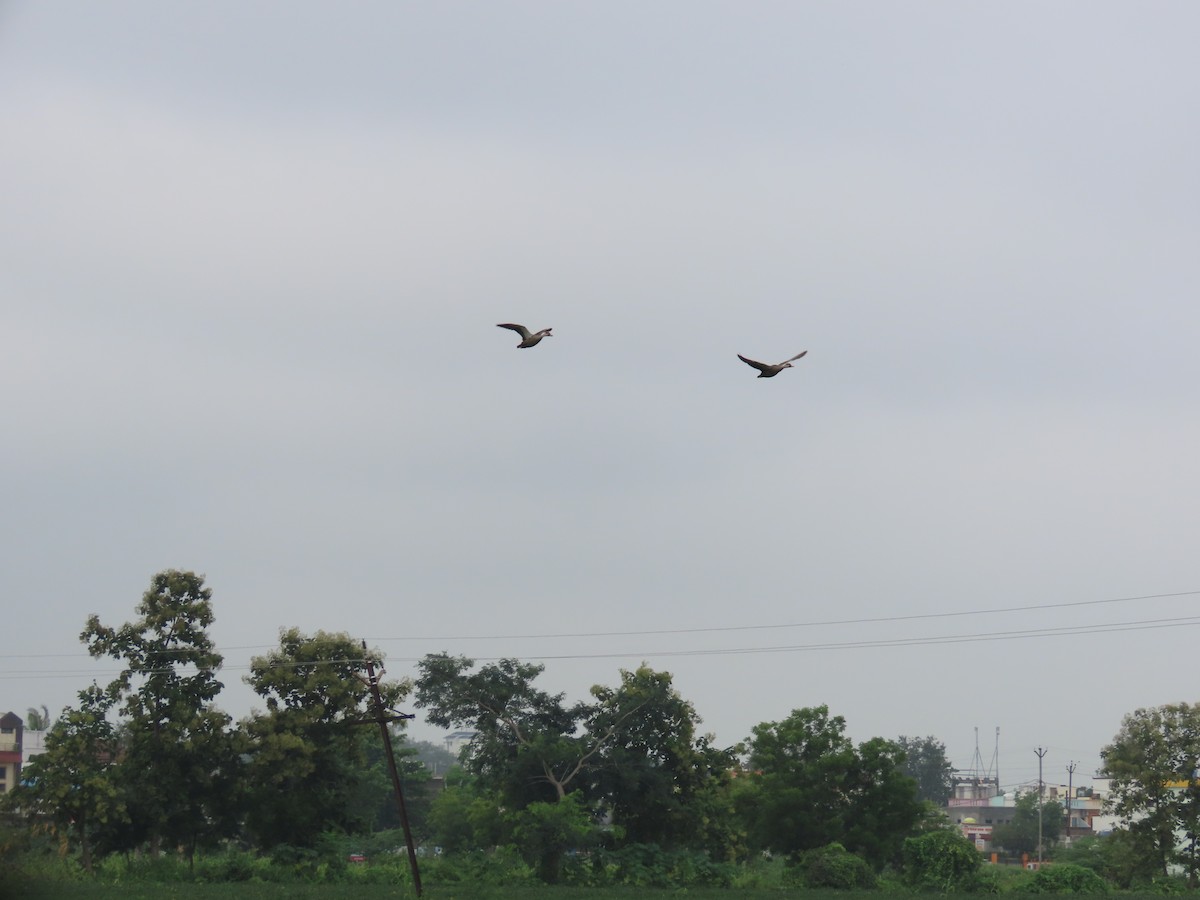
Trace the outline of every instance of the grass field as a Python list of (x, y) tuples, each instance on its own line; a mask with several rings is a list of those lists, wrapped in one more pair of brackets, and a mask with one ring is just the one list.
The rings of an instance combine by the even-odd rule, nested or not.
[[(55, 883), (33, 892), (0, 893), (1, 900), (416, 900), (412, 890), (403, 886), (335, 884), (291, 884), (245, 883), (201, 884), (175, 883), (143, 884), (100, 884), (93, 882)], [(661, 889), (639, 888), (587, 888), (528, 885), (517, 887), (501, 887), (481, 885), (426, 884), (423, 896), (427, 900), (627, 900), (768, 900), (791, 898), (807, 900), (880, 900), (891, 895), (884, 891), (849, 891), (713, 888)], [(979, 900), (980, 894), (945, 894), (931, 895), (905, 894), (910, 898), (935, 897), (939, 900)], [(1112, 897), (1129, 900), (1162, 900), (1160, 893), (1113, 893)], [(1017, 898), (1029, 895), (1010, 893), (1002, 896)]]
[[(288, 884), (250, 883), (196, 884), (177, 883), (155, 884), (99, 884), (92, 881), (47, 885), (39, 891), (3, 896), (3, 900), (15, 900), (19, 897), (31, 900), (416, 900), (412, 889), (404, 886), (334, 884)], [(639, 888), (577, 888), (542, 886), (501, 887), (480, 885), (432, 885), (425, 885), (424, 900), (594, 900), (623, 900), (683, 898), (690, 900), (761, 900), (803, 897), (807, 900), (878, 900), (885, 895), (880, 892), (837, 892), (759, 889), (745, 890), (722, 888), (657, 889)]]

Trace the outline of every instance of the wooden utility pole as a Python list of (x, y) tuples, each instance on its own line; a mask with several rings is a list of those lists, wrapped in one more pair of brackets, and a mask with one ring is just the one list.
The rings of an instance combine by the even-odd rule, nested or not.
[(402, 714), (384, 707), (377, 676), (372, 662), (367, 654), (367, 645), (364, 639), (362, 645), (368, 676), (365, 680), (371, 692), (374, 706), (374, 718), (349, 724), (367, 724), (373, 721), (379, 725), (384, 746), (385, 756), (392, 781), (399, 814), (404, 833), (416, 897), (422, 897), (422, 889), (416, 852), (407, 814), (399, 772), (396, 765), (388, 726), (391, 722), (415, 718), (413, 714)]

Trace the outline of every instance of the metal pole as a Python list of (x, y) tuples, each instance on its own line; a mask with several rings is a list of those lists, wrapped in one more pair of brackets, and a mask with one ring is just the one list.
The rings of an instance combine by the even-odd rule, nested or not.
[(1038, 800), (1038, 865), (1040, 869), (1042, 863), (1043, 851), (1043, 805), (1042, 801), (1043, 793), (1042, 760), (1047, 751), (1039, 747), (1035, 752), (1039, 759)]
[(373, 664), (366, 654), (367, 645), (364, 639), (362, 645), (368, 673), (368, 682), (374, 700), (376, 719), (379, 725), (384, 745), (386, 758), (394, 790), (402, 826), (404, 832), (416, 896), (422, 897), (422, 887), (415, 847), (409, 823), (399, 774), (395, 761), (388, 723), (391, 718), (386, 714)]
[(1067, 802), (1066, 827), (1066, 843), (1070, 845), (1071, 829), (1071, 807), (1073, 796), (1073, 773), (1076, 767), (1075, 761), (1071, 761), (1071, 763), (1066, 767), (1069, 774)]

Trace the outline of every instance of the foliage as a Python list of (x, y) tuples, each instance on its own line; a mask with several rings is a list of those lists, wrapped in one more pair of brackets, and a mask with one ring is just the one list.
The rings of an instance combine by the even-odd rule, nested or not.
[(877, 882), (873, 869), (862, 857), (849, 852), (842, 844), (835, 842), (820, 848), (807, 851), (800, 857), (797, 867), (802, 873), (805, 886), (812, 888), (827, 888), (843, 890), (874, 888)]
[(436, 775), (444, 775), (453, 769), (459, 768), (458, 756), (444, 747), (429, 741), (420, 740), (408, 742), (416, 761)]
[(732, 752), (713, 749), (707, 737), (696, 735), (700, 720), (692, 704), (684, 700), (672, 686), (672, 676), (643, 665), (634, 671), (620, 670), (621, 682), (615, 689), (597, 685), (590, 690), (596, 701), (584, 719), (589, 735), (602, 735), (588, 790), (594, 800), (610, 812), (613, 823), (622, 829), (627, 841), (665, 847), (698, 845), (722, 854), (732, 846), (732, 809), (725, 790), (734, 761)]
[(1107, 893), (1109, 889), (1107, 883), (1094, 871), (1085, 867), (1067, 864), (1052, 864), (1038, 869), (1026, 888), (1027, 892), (1036, 894), (1051, 893), (1067, 893), (1094, 894)]
[(906, 883), (917, 890), (943, 892), (965, 889), (971, 885), (981, 865), (981, 856), (972, 842), (955, 829), (945, 828), (905, 839), (903, 847), (903, 870)]
[(728, 887), (733, 886), (739, 869), (730, 863), (715, 862), (704, 853), (679, 849), (665, 849), (657, 845), (634, 843), (611, 849), (596, 850), (586, 860), (580, 859), (577, 865), (569, 868), (567, 881), (596, 887), (620, 885), (642, 889), (649, 888), (671, 888), (683, 890), (702, 885)]
[[(381, 739), (369, 701), (371, 692), (363, 674), (368, 658), (376, 666), (382, 665), (379, 651), (367, 651), (346, 633), (331, 634), (321, 631), (310, 637), (293, 628), (281, 632), (279, 649), (252, 659), (246, 682), (266, 701), (267, 711), (256, 713), (243, 723), (249, 749), (249, 806), (245, 825), (260, 847), (268, 848), (283, 844), (311, 848), (327, 828), (356, 832), (368, 830), (379, 812), (381, 798), (391, 793), (381, 750), (375, 754), (376, 766), (369, 766), (368, 748)], [(407, 682), (380, 682), (383, 704), (389, 709), (399, 703), (408, 690)]]
[(1156, 879), (1165, 879), (1155, 861), (1154, 849), (1144, 846), (1146, 840), (1145, 836), (1119, 828), (1106, 835), (1085, 837), (1077, 841), (1069, 848), (1058, 852), (1055, 858), (1056, 862), (1082, 866), (1093, 870), (1108, 882), (1123, 890), (1153, 884)]
[(499, 797), (493, 794), (479, 793), (466, 785), (447, 788), (438, 794), (432, 804), (428, 818), (430, 841), (448, 853), (456, 853), (478, 848), (490, 848), (507, 842), (512, 826), (503, 816)]
[(105, 691), (119, 706), (124, 726), (115, 777), (122, 783), (130, 822), (136, 827), (122, 834), (117, 849), (130, 849), (145, 840), (154, 852), (165, 843), (188, 848), (189, 854), (231, 832), (236, 817), (238, 751), (227, 729), (230, 719), (211, 704), (222, 686), (214, 675), (223, 662), (207, 631), (213, 620), (210, 591), (201, 577), (191, 572), (168, 570), (156, 574), (136, 610), (140, 618), (117, 628), (102, 625), (96, 615), (91, 615), (81, 636), (93, 658), (106, 656), (125, 661), (125, 668)]
[(43, 752), (33, 757), (23, 771), (22, 783), (4, 796), (4, 807), (28, 817), (33, 828), (47, 827), (65, 840), (74, 839), (82, 851), (81, 863), (85, 870), (91, 870), (93, 846), (101, 828), (129, 819), (125, 800), (115, 778), (112, 763), (117, 747), (116, 729), (106, 716), (115, 702), (113, 696), (93, 685), (79, 693), (79, 708), (66, 710), (47, 733)]
[(418, 664), (419, 674), (416, 684), (416, 706), (427, 709), (426, 720), (443, 728), (468, 727), (478, 732), (466, 763), (469, 770), (478, 776), (483, 786), (503, 793), (507, 805), (519, 809), (532, 802), (562, 800), (600, 749), (598, 742), (574, 736), (586, 711), (583, 706), (564, 707), (563, 694), (549, 695), (532, 685), (544, 667), (507, 658), (471, 673), (474, 660), (442, 654), (428, 654)]
[(586, 848), (597, 842), (598, 830), (585, 807), (581, 793), (571, 793), (556, 803), (539, 802), (530, 804), (514, 814), (513, 837), (528, 862), (536, 867), (540, 878), (547, 883), (556, 883), (560, 880), (563, 857), (568, 851)]
[(782, 722), (763, 723), (753, 728), (748, 765), (753, 774), (733, 793), (752, 845), (760, 849), (793, 855), (838, 841), (879, 868), (898, 856), (903, 838), (908, 835), (923, 813), (911, 780), (900, 771), (901, 749), (894, 743), (876, 737), (856, 748), (844, 734), (845, 722), (840, 716), (830, 717), (826, 706), (796, 710)]
[(28, 707), (24, 724), (24, 728), (28, 731), (38, 732), (48, 730), (51, 723), (51, 718), (49, 708), (44, 704), (37, 708), (33, 707)]
[(943, 808), (953, 793), (953, 767), (946, 755), (945, 744), (934, 737), (912, 738), (902, 735), (895, 741), (904, 752), (903, 772), (915, 781), (918, 798)]
[[(1176, 862), (1183, 866), (1190, 887), (1195, 887), (1200, 866), (1200, 780), (1196, 777), (1200, 764), (1200, 704), (1181, 703), (1139, 710), (1125, 716), (1121, 729), (1112, 743), (1102, 750), (1103, 774), (1111, 778), (1108, 805), (1121, 819), (1124, 827), (1152, 854), (1160, 873), (1166, 876), (1169, 862)], [(1182, 837), (1177, 846), (1177, 831)]]
[(515, 887), (520, 888), (512, 896), (525, 896), (529, 890), (538, 884), (537, 876), (514, 847), (499, 847), (488, 851), (479, 850), (461, 854), (427, 857), (421, 861), (422, 883), (432, 885), (452, 885), (456, 890), (466, 885), (496, 887)]
[[(1038, 849), (1039, 829), (1039, 811), (1038, 796), (1036, 792), (1028, 792), (1018, 797), (1014, 805), (1013, 815), (1008, 822), (996, 826), (993, 830), (993, 842), (1012, 854), (1036, 854)], [(1064, 812), (1063, 807), (1056, 800), (1041, 804), (1040, 826), (1043, 850), (1057, 842), (1062, 831)]]

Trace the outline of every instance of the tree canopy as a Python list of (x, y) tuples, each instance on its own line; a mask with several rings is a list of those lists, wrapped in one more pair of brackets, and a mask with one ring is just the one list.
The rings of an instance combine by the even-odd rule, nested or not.
[[(249, 759), (250, 792), (245, 826), (264, 847), (283, 843), (311, 848), (324, 830), (333, 828), (350, 831), (370, 825), (380, 810), (376, 796), (387, 791), (382, 766), (368, 766), (368, 748), (378, 741), (378, 730), (368, 726), (374, 714), (369, 707), (370, 690), (363, 675), (368, 658), (377, 667), (383, 663), (379, 650), (366, 650), (347, 634), (319, 631), (310, 637), (293, 628), (281, 631), (279, 648), (252, 660), (247, 682), (266, 703), (266, 709), (243, 722)], [(400, 703), (411, 687), (405, 681), (386, 681), (379, 684), (383, 703), (388, 709)]]
[[(505, 846), (515, 860), (518, 852), (546, 880), (556, 880), (581, 849), (619, 855), (634, 869), (679, 853), (715, 867), (751, 858), (760, 850), (786, 854), (821, 884), (866, 883), (873, 879), (864, 867), (900, 861), (903, 840), (916, 830), (922, 807), (904, 765), (923, 755), (936, 776), (941, 745), (931, 738), (911, 745), (875, 737), (856, 745), (845, 736), (845, 721), (822, 706), (799, 709), (781, 721), (760, 723), (745, 746), (719, 749), (703, 731), (697, 709), (677, 691), (672, 675), (645, 664), (619, 672), (614, 684), (598, 684), (578, 703), (538, 686), (543, 666), (513, 658), (483, 664), (442, 653), (421, 658), (416, 679), (377, 681), (384, 707), (394, 711), (411, 694), (430, 725), (475, 731), (461, 768), (451, 765), (442, 792), (421, 791), (427, 773), (401, 740), (400, 764), (419, 835), (455, 851)], [(334, 834), (365, 835), (397, 824), (368, 670), (382, 671), (382, 653), (344, 632), (280, 630), (278, 646), (252, 658), (245, 679), (262, 705), (236, 724), (217, 705), (223, 659), (209, 633), (214, 621), (212, 592), (193, 571), (168, 570), (155, 574), (128, 622), (111, 626), (90, 615), (80, 637), (91, 655), (118, 660), (121, 671), (106, 685), (92, 684), (51, 724), (42, 753), (3, 805), (44, 825), (79, 851), (86, 867), (95, 855), (136, 851), (153, 857), (176, 848), (189, 860), (198, 849), (238, 843), (288, 860), (313, 858)], [(444, 769), (454, 761), (439, 751), (430, 754)], [(392, 722), (390, 737), (401, 738), (401, 723)]]
[[(108, 656), (124, 662), (126, 667), (106, 689), (123, 716), (120, 752), (126, 802), (134, 828), (125, 838), (131, 845), (146, 840), (156, 850), (164, 841), (191, 849), (218, 838), (226, 821), (236, 814), (231, 805), (239, 760), (228, 726), (231, 719), (212, 704), (222, 685), (214, 676), (223, 661), (207, 631), (213, 621), (210, 590), (204, 586), (204, 578), (191, 572), (168, 570), (156, 574), (136, 610), (140, 618), (115, 628), (101, 624), (96, 615), (91, 615), (80, 637), (93, 657)], [(144, 777), (149, 770), (156, 774), (151, 780)]]
[(917, 738), (901, 735), (896, 742), (904, 752), (903, 772), (915, 781), (918, 798), (940, 807), (944, 807), (953, 793), (953, 767), (946, 755), (945, 744), (932, 736)]
[(785, 720), (757, 725), (749, 742), (748, 765), (756, 790), (741, 796), (742, 805), (753, 805), (754, 815), (746, 816), (751, 840), (762, 848), (793, 855), (837, 841), (879, 867), (897, 856), (905, 836), (910, 833), (922, 814), (913, 783), (902, 771), (903, 750), (895, 743), (878, 737), (856, 747), (845, 735), (845, 719), (830, 715), (826, 706), (794, 710)]
[(1120, 730), (1112, 742), (1102, 750), (1103, 774), (1111, 778), (1108, 805), (1120, 818), (1123, 825), (1156, 861), (1162, 873), (1166, 875), (1170, 862), (1178, 863), (1186, 871), (1189, 885), (1196, 886), (1200, 856), (1200, 704), (1179, 703), (1137, 710), (1125, 716)]

